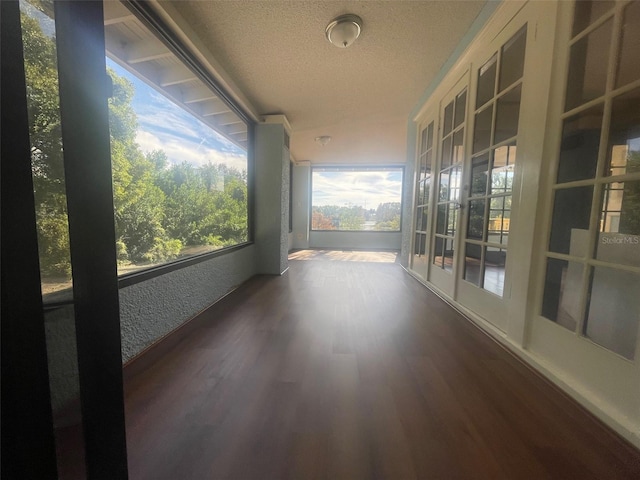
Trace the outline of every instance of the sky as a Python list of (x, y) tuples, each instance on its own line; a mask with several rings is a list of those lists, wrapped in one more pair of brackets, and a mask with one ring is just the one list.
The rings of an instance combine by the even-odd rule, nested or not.
[(107, 57), (107, 66), (120, 76), (124, 77), (134, 85), (135, 90), (132, 105), (137, 115), (138, 125), (136, 136), (136, 141), (143, 152), (163, 149), (172, 165), (187, 162), (197, 166), (209, 163), (222, 163), (246, 172), (246, 152), (220, 135), (211, 128), (146, 84), (113, 61)]
[(382, 170), (337, 171), (333, 170), (314, 169), (312, 177), (312, 206), (334, 205), (343, 206), (361, 206), (367, 209), (377, 208), (380, 203), (401, 202), (402, 182), (402, 169)]

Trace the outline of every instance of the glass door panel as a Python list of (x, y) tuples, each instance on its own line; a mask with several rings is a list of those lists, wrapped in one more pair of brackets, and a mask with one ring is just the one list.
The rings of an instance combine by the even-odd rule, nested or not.
[(411, 271), (426, 281), (427, 276), (428, 260), (428, 246), (427, 237), (430, 201), (431, 181), (431, 174), (434, 145), (433, 139), (434, 129), (434, 121), (430, 121), (420, 132), (420, 139), (418, 149), (418, 157), (416, 163), (415, 206), (414, 210), (415, 214), (414, 222), (413, 249), (411, 259)]
[(442, 136), (439, 140), (440, 149), (439, 154), (436, 201), (433, 209), (435, 213), (435, 227), (432, 236), (433, 251), (431, 257), (430, 281), (444, 293), (453, 297), (453, 291), (455, 278), (453, 274), (456, 263), (455, 254), (457, 247), (457, 236), (459, 229), (461, 202), (461, 195), (463, 172), (463, 164), (465, 157), (465, 135), (467, 95), (467, 85), (462, 81), (452, 90), (452, 94), (444, 99), (440, 117), (442, 121), (441, 128)]

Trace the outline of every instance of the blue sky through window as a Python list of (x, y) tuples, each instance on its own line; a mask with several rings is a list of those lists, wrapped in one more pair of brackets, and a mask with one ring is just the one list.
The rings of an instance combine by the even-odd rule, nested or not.
[(113, 70), (116, 74), (125, 78), (133, 84), (135, 89), (132, 105), (137, 115), (138, 124), (136, 135), (136, 141), (144, 153), (160, 149), (166, 153), (171, 165), (186, 162), (196, 166), (204, 165), (208, 163), (222, 163), (246, 172), (247, 164), (246, 152), (219, 134), (188, 112), (178, 106), (111, 59), (107, 58), (107, 67)]

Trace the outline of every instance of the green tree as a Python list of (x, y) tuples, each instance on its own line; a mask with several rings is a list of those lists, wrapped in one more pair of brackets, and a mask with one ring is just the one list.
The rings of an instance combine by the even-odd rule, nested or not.
[(22, 13), (21, 17), (23, 40), (25, 73), (27, 89), (32, 168), (37, 224), (38, 241), (41, 267), (44, 274), (70, 276), (70, 266), (68, 228), (59, 106), (57, 64), (55, 43), (43, 33), (38, 21)]

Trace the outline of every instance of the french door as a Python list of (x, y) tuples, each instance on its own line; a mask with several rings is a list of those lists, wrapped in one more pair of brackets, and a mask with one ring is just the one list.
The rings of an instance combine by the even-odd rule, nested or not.
[(440, 107), (440, 131), (436, 181), (434, 185), (435, 197), (432, 208), (434, 220), (431, 236), (432, 251), (430, 257), (430, 266), (429, 281), (447, 296), (454, 298), (455, 280), (455, 273), (458, 261), (456, 256), (462, 203), (462, 191), (463, 167), (465, 156), (466, 113), (468, 93), (467, 76), (464, 76), (443, 100)]
[(439, 104), (437, 114), (425, 115), (419, 135), (415, 191), (415, 222), (411, 268), (414, 274), (427, 281), (441, 293), (484, 318), (503, 331), (506, 327), (507, 307), (510, 294), (508, 268), (509, 240), (513, 217), (512, 212), (517, 211), (518, 184), (515, 179), (520, 109), (523, 85), (527, 30), (527, 23), (514, 21), (492, 41), (479, 61), (455, 83)]
[(509, 241), (518, 188), (515, 177), (520, 110), (523, 85), (525, 53), (527, 38), (527, 26), (512, 22), (511, 28), (505, 29), (496, 39), (494, 49), (488, 51), (488, 56), (472, 72), (475, 89), (475, 97), (471, 103), (473, 126), (466, 166), (463, 201), (465, 208), (463, 234), (459, 249), (460, 266), (458, 274), (457, 300), (463, 305), (481, 316), (503, 331), (506, 327), (508, 299), (510, 295), (508, 276)]

